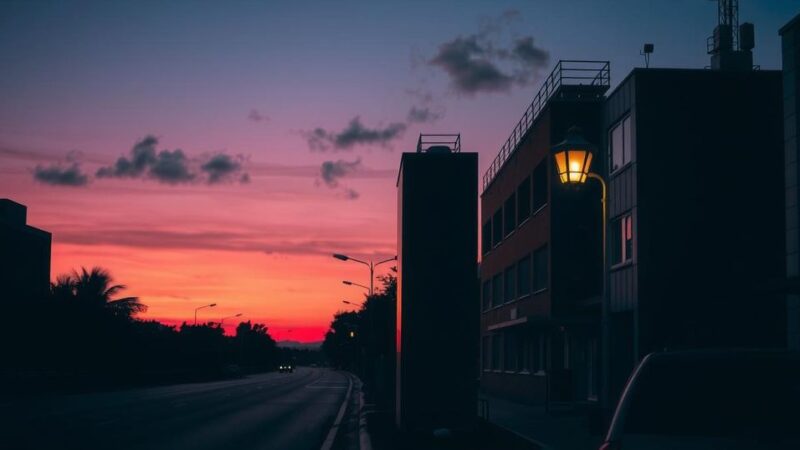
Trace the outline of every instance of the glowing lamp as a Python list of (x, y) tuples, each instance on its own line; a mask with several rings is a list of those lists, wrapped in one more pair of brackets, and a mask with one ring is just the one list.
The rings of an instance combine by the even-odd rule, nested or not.
[(590, 172), (592, 160), (593, 160), (594, 146), (584, 139), (581, 134), (580, 129), (576, 127), (572, 127), (568, 131), (565, 139), (553, 147), (554, 156), (560, 181), (566, 184), (580, 184), (585, 182)]

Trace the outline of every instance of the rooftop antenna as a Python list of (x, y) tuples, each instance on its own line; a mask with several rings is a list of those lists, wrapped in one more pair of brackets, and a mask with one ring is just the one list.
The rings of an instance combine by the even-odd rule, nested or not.
[(654, 44), (650, 43), (645, 43), (641, 52), (640, 50), (640, 55), (644, 56), (646, 68), (649, 68), (650, 56), (654, 51)]
[(752, 70), (752, 50), (754, 46), (753, 24), (749, 23), (739, 24), (739, 0), (711, 0), (717, 2), (718, 16), (718, 23), (714, 30), (713, 36), (708, 39), (707, 46), (708, 53), (711, 57), (711, 68), (717, 70)]

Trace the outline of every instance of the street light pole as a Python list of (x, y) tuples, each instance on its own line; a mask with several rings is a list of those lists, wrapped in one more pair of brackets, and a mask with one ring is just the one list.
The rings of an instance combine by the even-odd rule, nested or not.
[(221, 328), (225, 320), (230, 318), (234, 318), (242, 316), (242, 313), (239, 313), (234, 315), (221, 318), (219, 323)]
[(363, 288), (369, 292), (369, 286), (367, 286), (360, 284), (352, 282), (352, 281), (345, 280), (341, 282), (346, 285), (348, 285), (355, 286)]
[(197, 323), (197, 312), (201, 309), (215, 307), (216, 305), (216, 303), (212, 303), (212, 304), (205, 305), (194, 309), (194, 324), (196, 327)]
[[(392, 257), (375, 263), (371, 260), (365, 261), (350, 257), (346, 255), (342, 254), (333, 254), (332, 256), (337, 259), (344, 261), (351, 260), (358, 263), (366, 265), (369, 269), (370, 273), (369, 293), (371, 297), (374, 293), (374, 271), (375, 267), (388, 262), (397, 260), (397, 256)], [(355, 284), (354, 282), (349, 284)]]

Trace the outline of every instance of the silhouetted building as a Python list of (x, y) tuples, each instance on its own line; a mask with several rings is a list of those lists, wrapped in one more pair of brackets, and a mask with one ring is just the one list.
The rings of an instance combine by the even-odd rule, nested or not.
[[(599, 143), (602, 139), (602, 111), (604, 95), (610, 84), (609, 62), (560, 61), (547, 79), (483, 178), (483, 192), (481, 196), (482, 260), (480, 268), (481, 288), (481, 387), (488, 393), (530, 403), (550, 401), (593, 401), (598, 399), (602, 265), (600, 190), (596, 184), (587, 184), (585, 189), (567, 189), (561, 186), (553, 164), (552, 147), (563, 139), (571, 126), (580, 126), (587, 138)], [(596, 164), (602, 165), (603, 157), (596, 157)]]
[(27, 210), (25, 206), (7, 199), (0, 199), (0, 285), (3, 291), (3, 299), (9, 301), (24, 301), (47, 293), (49, 289), (50, 275), (51, 241), (51, 234), (26, 224)]
[(800, 146), (797, 139), (798, 119), (797, 108), (800, 91), (800, 14), (781, 29), (783, 65), (783, 106), (784, 118), (785, 173), (786, 249), (786, 273), (790, 292), (787, 296), (787, 342), (790, 349), (800, 350), (800, 209), (798, 203), (800, 192), (798, 155), (800, 157)]
[(460, 136), (421, 135), (416, 153), (403, 153), (398, 180), (398, 239), (397, 338), (396, 421), (401, 429), (409, 431), (471, 427), (476, 417), (476, 400), (475, 379), (477, 356), (477, 213), (477, 169), (478, 157), (476, 153), (460, 153)]

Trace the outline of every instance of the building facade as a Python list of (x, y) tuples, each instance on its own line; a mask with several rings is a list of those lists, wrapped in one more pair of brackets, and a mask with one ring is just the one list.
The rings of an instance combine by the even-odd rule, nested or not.
[(47, 293), (49, 289), (50, 278), (51, 234), (26, 224), (27, 218), (27, 208), (23, 205), (8, 199), (0, 199), (0, 283), (3, 287), (3, 300), (15, 302), (19, 302), (37, 298)]
[(562, 187), (555, 176), (551, 148), (564, 138), (568, 129), (578, 125), (590, 139), (602, 139), (602, 110), (604, 95), (610, 84), (608, 62), (560, 61), (552, 72), (484, 177), (481, 201), (481, 386), (488, 393), (530, 403), (596, 400), (599, 383), (599, 330), (602, 263), (601, 248), (599, 188), (576, 190)]

